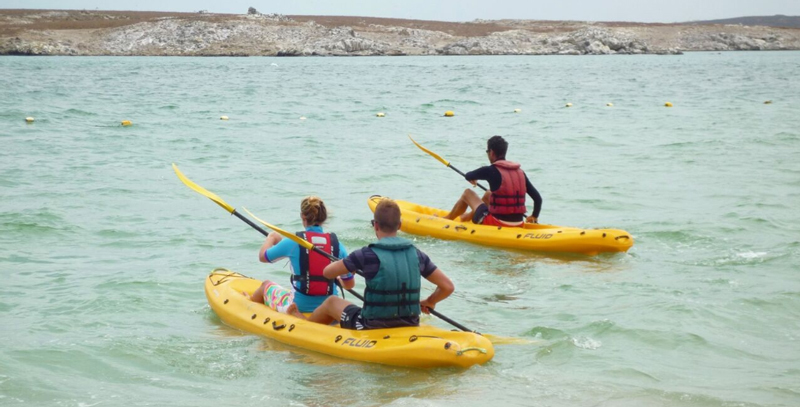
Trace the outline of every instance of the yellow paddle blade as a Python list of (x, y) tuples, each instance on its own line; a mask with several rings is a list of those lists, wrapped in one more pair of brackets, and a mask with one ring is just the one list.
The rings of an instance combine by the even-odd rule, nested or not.
[(172, 164), (173, 169), (180, 180), (187, 186), (193, 190), (205, 196), (213, 201), (226, 210), (230, 213), (232, 213), (236, 210), (232, 206), (228, 204), (218, 196), (211, 192), (196, 184), (185, 176), (179, 169), (176, 164)]
[(408, 136), (409, 138), (416, 146), (430, 155), (446, 166), (449, 166), (449, 162), (437, 154), (431, 151), (417, 143), (409, 134)]
[(255, 215), (246, 208), (242, 207), (243, 210), (247, 213), (253, 218), (268, 228), (274, 230), (274, 231), (308, 249), (312, 249), (314, 246), (313, 244), (299, 237), (293, 233), (288, 232), (278, 227), (266, 222)]
[(522, 338), (512, 337), (507, 337), (497, 336), (485, 333), (481, 335), (485, 337), (494, 345), (531, 345), (539, 343), (539, 341)]

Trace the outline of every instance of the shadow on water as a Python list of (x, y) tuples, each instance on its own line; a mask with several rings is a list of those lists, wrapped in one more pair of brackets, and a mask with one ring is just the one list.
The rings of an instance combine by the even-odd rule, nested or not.
[(455, 241), (447, 241), (431, 237), (407, 235), (411, 237), (419, 247), (426, 249), (431, 246), (447, 245), (452, 247), (452, 251), (457, 253), (466, 261), (475, 262), (493, 263), (512, 266), (543, 262), (554, 264), (579, 264), (612, 265), (631, 257), (631, 253), (603, 253), (593, 256), (575, 253), (563, 252), (546, 252), (528, 251), (510, 248), (500, 248)]
[(306, 352), (295, 352), (307, 363), (312, 357), (316, 366), (320, 363), (332, 363), (323, 367), (323, 371), (308, 368), (308, 363), (303, 369), (294, 371), (288, 377), (289, 381), (303, 391), (295, 399), (306, 405), (315, 406), (344, 405), (385, 405), (400, 400), (427, 400), (451, 397), (459, 392), (455, 386), (441, 386), (441, 382), (457, 378), (460, 374), (470, 374), (460, 369), (442, 369), (424, 370), (394, 367), (363, 363), (351, 362), (338, 363), (334, 361), (325, 362), (317, 355), (302, 355)]
[(569, 253), (555, 253), (529, 252), (518, 250), (501, 250), (495, 249), (471, 256), (469, 260), (477, 264), (483, 264), (480, 268), (489, 273), (499, 276), (523, 276), (540, 266), (568, 266), (573, 269), (584, 272), (615, 272), (632, 259), (633, 255), (626, 253), (605, 253), (593, 256)]
[[(308, 406), (351, 405), (384, 405), (403, 399), (424, 400), (451, 396), (458, 392), (454, 386), (444, 389), (437, 382), (465, 374), (469, 374), (467, 370), (455, 368), (422, 369), (388, 366), (343, 359), (285, 344), (273, 339), (243, 332), (225, 325), (213, 312), (208, 312), (207, 321), (217, 326), (213, 334), (221, 340), (234, 342), (233, 346), (246, 346), (253, 349), (246, 337), (253, 337), (256, 352), (248, 352), (250, 361), (244, 365), (252, 369), (271, 370), (273, 375), (278, 374), (281, 378), (260, 390), (267, 399), (271, 386), (284, 386), (283, 392), (289, 392), (292, 399)], [(249, 377), (256, 373), (244, 375)]]

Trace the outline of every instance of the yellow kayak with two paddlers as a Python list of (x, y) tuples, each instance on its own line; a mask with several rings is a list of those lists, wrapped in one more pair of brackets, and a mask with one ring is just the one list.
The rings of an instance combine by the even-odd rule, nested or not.
[(205, 284), (205, 292), (210, 306), (224, 323), (241, 330), (265, 336), (289, 345), (346, 359), (390, 365), (423, 368), (446, 367), (458, 367), (465, 368), (491, 360), (494, 355), (494, 349), (489, 339), (472, 332), (451, 331), (424, 324), (417, 327), (408, 327), (367, 330), (347, 330), (334, 325), (318, 324), (276, 311), (263, 304), (251, 301), (243, 292), (251, 293), (260, 286), (261, 281), (224, 269), (216, 269), (207, 277)]
[[(482, 225), (443, 218), (449, 211), (400, 200), (394, 200), (401, 209), (401, 231), (411, 234), (449, 240), (460, 240), (476, 244), (504, 248), (548, 252), (565, 252), (589, 255), (611, 252), (625, 252), (633, 246), (634, 240), (628, 232), (618, 229), (586, 229), (551, 225), (526, 223), (523, 227), (503, 227)], [(368, 199), (368, 204), (373, 213), (377, 204), (383, 197), (375, 194)]]

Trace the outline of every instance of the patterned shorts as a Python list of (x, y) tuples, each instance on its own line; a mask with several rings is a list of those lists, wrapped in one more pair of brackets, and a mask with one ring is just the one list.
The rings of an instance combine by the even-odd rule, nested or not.
[(292, 304), (294, 295), (292, 290), (288, 290), (275, 283), (270, 281), (266, 281), (265, 284), (263, 296), (265, 305), (279, 312), (285, 313), (287, 308)]

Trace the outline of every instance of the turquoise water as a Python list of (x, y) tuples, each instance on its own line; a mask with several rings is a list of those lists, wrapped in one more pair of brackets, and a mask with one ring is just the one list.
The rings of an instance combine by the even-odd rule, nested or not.
[[(112, 406), (165, 405), (365, 405), (708, 406), (797, 406), (800, 400), (800, 142), (800, 52), (698, 53), (676, 56), (309, 58), (0, 58), (0, 264), (4, 281), (0, 288), (0, 405)], [(456, 284), (456, 293), (436, 308), (445, 315), (482, 332), (530, 339), (531, 345), (498, 345), (492, 362), (466, 370), (423, 371), (349, 362), (303, 351), (227, 327), (209, 309), (203, 291), (204, 278), (214, 267), (226, 267), (255, 277), (288, 281), (287, 264), (261, 265), (256, 256), (263, 237), (178, 181), (169, 165), (175, 161), (190, 178), (226, 199), (290, 230), (299, 229), (299, 202), (304, 195), (319, 194), (334, 214), (329, 225), (351, 249), (371, 242), (367, 197), (378, 194), (448, 208), (468, 183), (409, 143), (407, 133), (464, 171), (485, 164), (485, 139), (496, 133), (510, 140), (509, 159), (520, 161), (545, 200), (540, 221), (559, 225), (624, 228), (637, 239), (629, 253), (594, 257), (509, 252), (421, 237), (415, 241)]]

